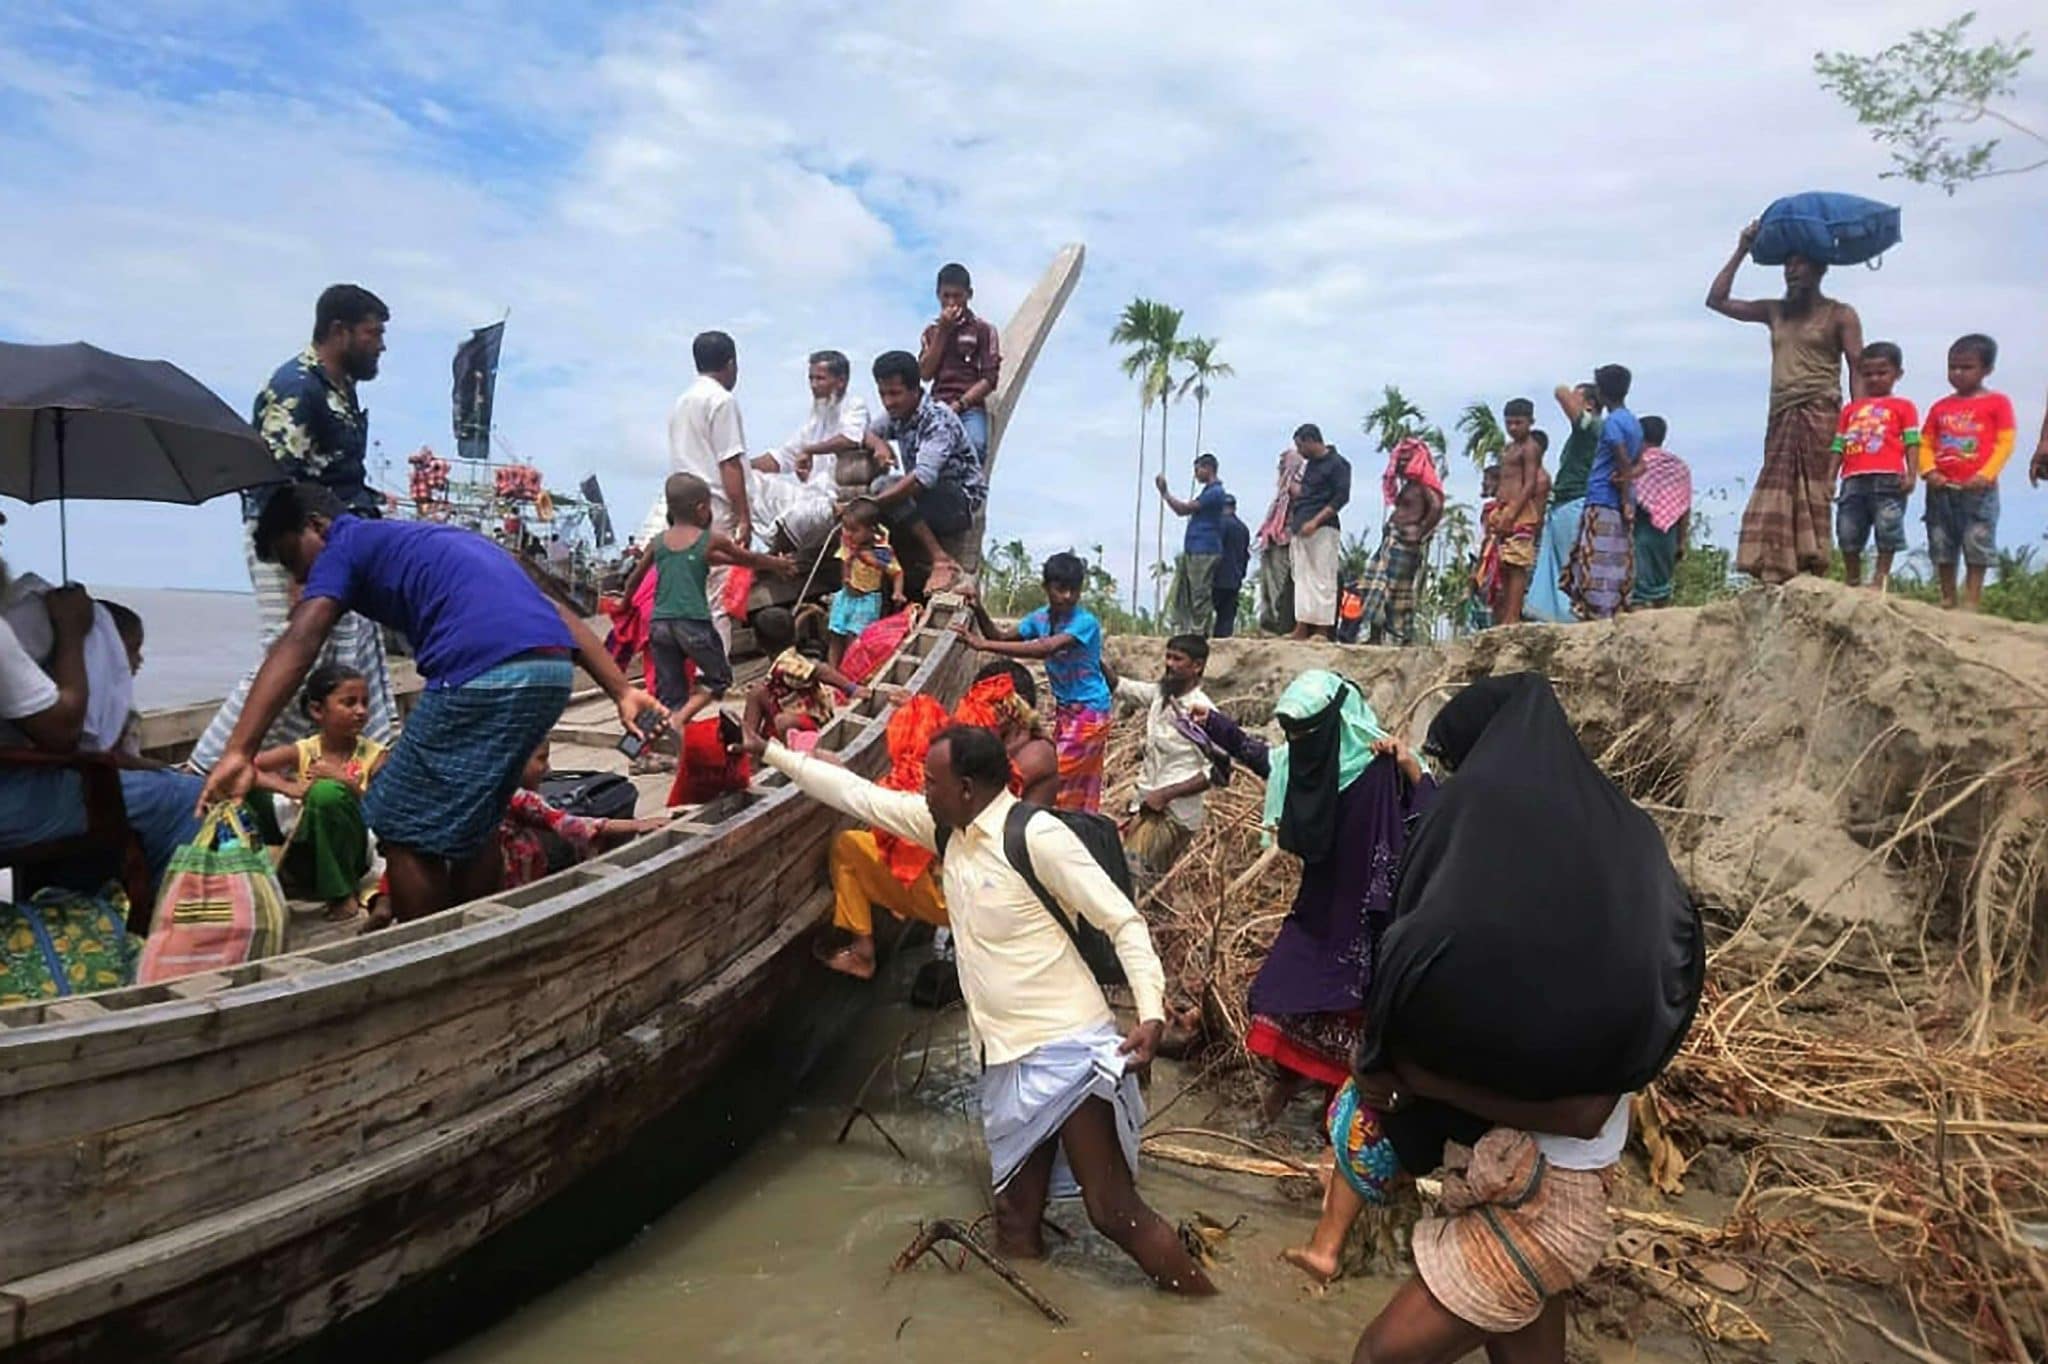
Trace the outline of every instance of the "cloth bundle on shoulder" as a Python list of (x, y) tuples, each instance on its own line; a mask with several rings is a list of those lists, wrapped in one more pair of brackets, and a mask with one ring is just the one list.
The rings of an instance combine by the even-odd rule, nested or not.
[(142, 956), (139, 982), (151, 984), (206, 970), (222, 969), (277, 954), (283, 948), (288, 909), (269, 857), (235, 805), (221, 805), (207, 815), (194, 842), (173, 852), (157, 898), (152, 931)]
[(1505, 1096), (1532, 1101), (1633, 1091), (1656, 1077), (1680, 1046), (1696, 1012), (1703, 982), (1704, 946), (1701, 921), (1652, 821), (1585, 754), (1546, 678), (1525, 673), (1477, 681), (1451, 700), (1430, 727), (1426, 751), (1455, 770), (1408, 842), (1397, 878), (1393, 921), (1382, 937), (1365, 1004), (1367, 1024), (1358, 1070), (1386, 1070), (1393, 1057)]
[(1787, 196), (1772, 203), (1761, 217), (1758, 233), (1751, 246), (1751, 258), (1759, 265), (1781, 265), (1794, 254), (1827, 265), (1861, 264), (1877, 257), (1901, 241), (1900, 210), (1894, 206), (1848, 194), (1816, 191)]

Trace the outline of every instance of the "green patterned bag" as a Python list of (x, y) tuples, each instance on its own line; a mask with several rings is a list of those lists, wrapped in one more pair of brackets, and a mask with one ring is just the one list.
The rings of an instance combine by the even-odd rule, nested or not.
[(134, 981), (140, 946), (125, 930), (129, 902), (117, 883), (112, 883), (97, 897), (52, 887), (41, 890), (27, 904), (0, 904), (0, 1005), (29, 1003), (129, 985)]

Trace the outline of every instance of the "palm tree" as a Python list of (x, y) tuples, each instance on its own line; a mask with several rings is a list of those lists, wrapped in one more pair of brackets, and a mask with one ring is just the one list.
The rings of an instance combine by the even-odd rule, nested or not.
[(1493, 410), (1484, 402), (1474, 401), (1465, 407), (1455, 423), (1457, 431), (1464, 437), (1463, 454), (1478, 468), (1482, 469), (1503, 451), (1507, 442), (1505, 434)]
[[(1144, 459), (1146, 428), (1152, 403), (1168, 396), (1172, 380), (1171, 369), (1178, 347), (1177, 335), (1182, 311), (1141, 296), (1127, 304), (1110, 337), (1111, 344), (1129, 347), (1120, 363), (1125, 376), (1139, 381), (1141, 403), (1141, 423), (1132, 551), (1132, 611), (1136, 613), (1139, 592), (1142, 514), (1145, 498)], [(1162, 473), (1166, 424), (1162, 401)], [(1160, 536), (1163, 545), (1163, 521)]]
[(1197, 403), (1197, 425), (1195, 435), (1194, 454), (1197, 458), (1202, 452), (1202, 433), (1205, 403), (1211, 392), (1211, 381), (1234, 377), (1233, 366), (1214, 359), (1218, 340), (1211, 337), (1193, 336), (1181, 346), (1181, 358), (1190, 368), (1190, 373), (1183, 379), (1176, 396), (1184, 400), (1191, 391)]
[[(1385, 385), (1381, 404), (1366, 414), (1361, 423), (1363, 433), (1376, 439), (1378, 451), (1388, 453), (1403, 439), (1417, 435), (1427, 436), (1422, 425), (1426, 418), (1421, 409), (1408, 401), (1396, 385)], [(1438, 445), (1441, 446), (1441, 432), (1437, 431)]]

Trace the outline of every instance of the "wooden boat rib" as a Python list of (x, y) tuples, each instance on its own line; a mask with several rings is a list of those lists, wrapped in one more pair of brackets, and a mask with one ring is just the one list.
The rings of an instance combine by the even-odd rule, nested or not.
[[(829, 844), (844, 822), (770, 773), (695, 817), (531, 885), (378, 934), (169, 983), (0, 1011), (0, 1360), (226, 1361), (270, 1357), (319, 1339), (536, 1221), (662, 1123), (692, 1126), (689, 1106), (774, 1022), (816, 1010), (847, 982), (821, 982), (808, 943), (830, 901), (823, 874)], [(964, 686), (975, 659), (949, 628), (960, 604), (943, 596), (886, 667), (884, 679), (950, 702)], [(1082, 268), (1077, 245), (1063, 250), (1003, 335), (1012, 366), (999, 393), (990, 456), (1038, 350)], [(887, 767), (883, 710), (873, 701), (846, 709), (822, 732), (819, 745), (870, 776)], [(681, 1144), (728, 1152), (733, 1143), (706, 1112)]]

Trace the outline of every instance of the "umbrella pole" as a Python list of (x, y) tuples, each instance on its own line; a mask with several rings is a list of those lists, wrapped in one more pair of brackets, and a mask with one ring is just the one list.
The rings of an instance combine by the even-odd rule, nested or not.
[(60, 521), (60, 585), (68, 586), (70, 582), (68, 571), (68, 511), (65, 500), (66, 480), (65, 458), (66, 414), (64, 408), (57, 408), (54, 421), (58, 472), (58, 494)]

